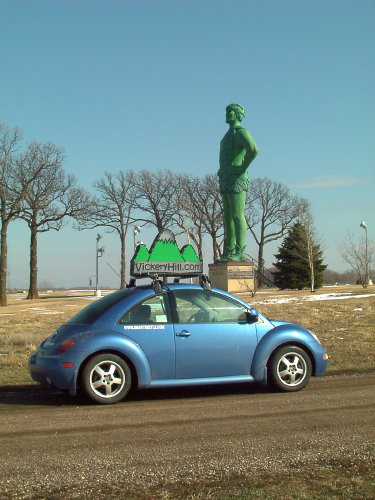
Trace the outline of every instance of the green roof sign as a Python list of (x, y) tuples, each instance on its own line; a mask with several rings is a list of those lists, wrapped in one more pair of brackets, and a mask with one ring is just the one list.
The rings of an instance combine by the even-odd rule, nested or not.
[(149, 251), (144, 244), (138, 245), (135, 253), (131, 261), (131, 267), (130, 272), (133, 277), (137, 278), (144, 277), (155, 274), (159, 276), (188, 276), (198, 275), (203, 273), (203, 263), (198, 257), (194, 248), (189, 244), (179, 249), (176, 242), (174, 234), (169, 230), (163, 230), (155, 239)]

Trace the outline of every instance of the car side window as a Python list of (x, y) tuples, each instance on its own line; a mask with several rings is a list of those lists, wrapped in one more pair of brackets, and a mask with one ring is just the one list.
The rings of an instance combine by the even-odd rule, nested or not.
[(221, 296), (212, 292), (196, 290), (175, 290), (176, 305), (179, 323), (231, 323), (246, 322), (247, 318), (246, 314), (247, 310), (242, 304), (236, 302), (229, 298)]
[(148, 324), (167, 323), (168, 319), (164, 295), (158, 295), (151, 297), (136, 305), (131, 309), (121, 318), (120, 323), (125, 324), (139, 325)]

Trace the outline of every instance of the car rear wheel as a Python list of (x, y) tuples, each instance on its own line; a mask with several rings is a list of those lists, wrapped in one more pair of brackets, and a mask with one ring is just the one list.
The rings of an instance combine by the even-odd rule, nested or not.
[(110, 404), (115, 403), (125, 398), (131, 386), (131, 372), (129, 367), (123, 359), (113, 354), (101, 354), (94, 357), (87, 363), (82, 373), (82, 388), (86, 394), (92, 401), (103, 404)]
[(291, 392), (298, 391), (304, 388), (309, 381), (312, 371), (312, 365), (309, 355), (302, 349), (296, 346), (284, 346), (276, 350), (270, 361), (268, 368), (269, 370), (269, 379), (272, 384), (277, 390)]

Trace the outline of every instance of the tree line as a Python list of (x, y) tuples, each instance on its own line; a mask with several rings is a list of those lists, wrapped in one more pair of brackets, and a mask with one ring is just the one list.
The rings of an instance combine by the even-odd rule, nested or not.
[[(64, 150), (54, 144), (33, 142), (24, 146), (20, 129), (0, 124), (0, 215), (1, 219), (0, 250), (0, 305), (6, 305), (7, 249), (7, 232), (10, 223), (18, 218), (24, 220), (30, 229), (30, 267), (28, 299), (38, 298), (37, 277), (37, 263), (38, 233), (54, 230), (60, 230), (66, 218), (74, 218), (74, 229), (81, 230), (104, 227), (118, 235), (121, 250), (120, 265), (120, 287), (125, 287), (126, 263), (127, 257), (125, 241), (131, 225), (154, 226), (157, 232), (170, 227), (177, 235), (184, 232), (194, 244), (200, 257), (202, 257), (204, 239), (209, 238), (214, 259), (221, 256), (223, 245), (223, 208), (216, 174), (211, 174), (201, 177), (188, 174), (177, 174), (169, 170), (149, 171), (144, 169), (136, 172), (131, 169), (114, 172), (106, 171), (101, 178), (93, 183), (94, 191), (90, 192), (78, 186), (76, 178), (64, 172)], [(248, 228), (258, 247), (257, 263), (260, 274), (264, 273), (264, 248), (268, 243), (284, 237), (298, 220), (306, 230), (306, 244), (310, 245), (316, 239), (308, 200), (292, 195), (286, 186), (267, 178), (258, 178), (251, 181), (245, 212)], [(307, 261), (311, 272), (313, 249)]]

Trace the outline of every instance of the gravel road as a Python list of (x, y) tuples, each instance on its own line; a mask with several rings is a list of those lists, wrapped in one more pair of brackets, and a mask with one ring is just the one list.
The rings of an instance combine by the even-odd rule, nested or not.
[(120, 485), (123, 492), (128, 485), (147, 485), (182, 481), (189, 482), (227, 477), (232, 474), (249, 475), (260, 472), (280, 472), (321, 463), (343, 458), (373, 461), (375, 390), (375, 373), (363, 375), (335, 376), (313, 379), (305, 390), (294, 394), (271, 393), (254, 385), (242, 385), (174, 390), (144, 391), (137, 393), (125, 402), (112, 406), (93, 406), (73, 399), (54, 391), (46, 391), (33, 386), (14, 389), (0, 388), (0, 437), (1, 455), (0, 478), (0, 498), (51, 498), (63, 489), (67, 492), (65, 498), (80, 498), (80, 492), (94, 490), (96, 485)]

